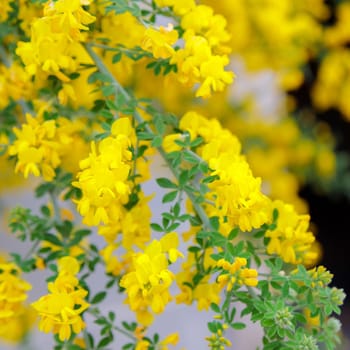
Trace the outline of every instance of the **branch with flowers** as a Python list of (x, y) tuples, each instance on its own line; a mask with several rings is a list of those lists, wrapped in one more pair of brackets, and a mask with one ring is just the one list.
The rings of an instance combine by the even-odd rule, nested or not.
[[(225, 90), (235, 79), (229, 67), (230, 39), (226, 19), (208, 6), (189, 1), (98, 1), (60, 0), (48, 2), (22, 0), (5, 2), (5, 11), (1, 16), (1, 67), (3, 84), (9, 88), (0, 99), (4, 122), (0, 128), (1, 151), (14, 170), (29, 182), (33, 176), (40, 179), (33, 192), (43, 203), (38, 214), (28, 208), (17, 207), (12, 210), (9, 226), (15, 236), (29, 245), (28, 254), (12, 253), (0, 263), (0, 337), (8, 337), (11, 329), (16, 329), (17, 340), (27, 341), (30, 330), (25, 324), (35, 323), (33, 313), (39, 318), (38, 328), (42, 332), (53, 334), (56, 349), (167, 349), (181, 342), (181, 334), (175, 332), (169, 335), (149, 334), (149, 328), (170, 303), (197, 306), (198, 311), (211, 309), (215, 316), (208, 324), (207, 345), (212, 349), (230, 348), (231, 342), (228, 329), (245, 329), (247, 319), (260, 325), (263, 331), (260, 349), (335, 349), (340, 340), (340, 322), (336, 319), (345, 296), (342, 290), (330, 286), (333, 275), (322, 266), (316, 266), (318, 252), (314, 234), (309, 229), (309, 214), (298, 214), (294, 206), (262, 192), (262, 179), (254, 175), (238, 137), (217, 120), (206, 116), (197, 107), (190, 108), (180, 116), (166, 110), (160, 100), (143, 96), (144, 89), (152, 89), (152, 79), (160, 79), (170, 94), (173, 86), (180, 86), (199, 102)], [(25, 303), (30, 286), (24, 274), (41, 269), (48, 270), (47, 290), (28, 307)], [(119, 318), (118, 303), (105, 302), (114, 293), (121, 294), (134, 316), (132, 323)], [(155, 174), (152, 160), (160, 158), (170, 175)], [(95, 291), (94, 279), (103, 268), (107, 283)], [(160, 219), (154, 219), (150, 203), (153, 198), (159, 199)], [(158, 187), (156, 195), (146, 195), (145, 188), (150, 180)], [(160, 18), (166, 18), (170, 25), (158, 27)], [(99, 326), (99, 332), (91, 331), (89, 322)], [(103, 237), (103, 247), (97, 237)]]

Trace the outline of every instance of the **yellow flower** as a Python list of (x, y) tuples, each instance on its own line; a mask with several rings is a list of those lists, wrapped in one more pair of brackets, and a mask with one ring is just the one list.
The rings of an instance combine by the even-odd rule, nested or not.
[(159, 342), (160, 348), (160, 350), (166, 350), (170, 349), (168, 347), (169, 344), (174, 346), (177, 345), (177, 344), (179, 340), (179, 334), (177, 333), (172, 333), (168, 335), (165, 338)]
[(203, 62), (200, 66), (200, 74), (203, 79), (203, 81), (200, 86), (196, 93), (196, 97), (202, 97), (206, 98), (211, 96), (211, 91), (222, 91), (225, 87), (233, 82), (233, 73), (228, 71), (224, 71), (224, 66), (228, 64), (229, 60), (227, 56), (211, 56), (207, 61)]
[(26, 117), (27, 123), (22, 124), (22, 129), (14, 128), (16, 139), (13, 144), (9, 147), (9, 155), (17, 155), (17, 160), (15, 172), (23, 172), (25, 179), (31, 174), (38, 176), (43, 175), (45, 180), (50, 181), (55, 177), (55, 170), (61, 163), (61, 157), (70, 151), (70, 145), (73, 141), (72, 134), (75, 130), (72, 122), (64, 118), (59, 118), (56, 120), (49, 120), (43, 121), (41, 117), (34, 117), (27, 113)]
[(0, 338), (4, 339), (4, 340), (16, 342), (21, 340), (30, 327), (30, 325), (35, 321), (33, 315), (23, 303), (27, 298), (27, 291), (31, 290), (31, 285), (27, 282), (21, 279), (19, 267), (12, 263), (3, 261), (0, 258)]
[(178, 35), (177, 31), (173, 29), (170, 24), (167, 29), (160, 25), (159, 31), (153, 28), (147, 28), (144, 34), (144, 37), (142, 41), (141, 46), (144, 50), (151, 52), (155, 58), (163, 58), (163, 59), (171, 57), (174, 53), (174, 50), (172, 46), (178, 39)]
[(267, 248), (267, 254), (277, 254), (287, 263), (297, 264), (302, 262), (309, 257), (308, 253), (315, 239), (314, 235), (308, 231), (310, 217), (307, 215), (298, 215), (292, 205), (286, 204), (281, 201), (277, 200), (272, 203), (273, 208), (277, 208), (278, 212), (277, 227), (273, 230), (268, 230), (266, 233), (266, 237), (270, 238)]
[(80, 166), (81, 170), (77, 176), (78, 181), (73, 182), (74, 186), (80, 188), (82, 192), (82, 198), (76, 201), (79, 213), (84, 217), (83, 222), (89, 225), (98, 225), (102, 222), (108, 224), (113, 221), (118, 221), (123, 213), (123, 205), (127, 203), (131, 189), (127, 180), (130, 172), (132, 155), (129, 149), (131, 141), (134, 137), (130, 122), (127, 118), (120, 118), (112, 126), (112, 136), (105, 138), (97, 146), (93, 141), (91, 145), (91, 152), (88, 157), (80, 162)]
[(228, 272), (228, 273), (221, 274), (218, 278), (217, 281), (221, 288), (227, 285), (226, 290), (230, 291), (236, 283), (237, 284), (241, 285), (243, 284), (247, 286), (253, 287), (257, 286), (258, 282), (257, 278), (258, 274), (257, 270), (244, 267), (248, 264), (246, 258), (236, 257), (233, 263), (223, 259), (218, 260), (216, 266), (224, 268), (222, 269)]
[(43, 296), (36, 301), (32, 303), (33, 308), (37, 311), (40, 317), (39, 329), (46, 333), (51, 331), (55, 334), (58, 334), (61, 341), (64, 341), (70, 338), (72, 331), (76, 334), (81, 332), (85, 325), (84, 321), (82, 320), (81, 315), (90, 305), (84, 299), (88, 292), (79, 286), (78, 279), (74, 276), (79, 270), (79, 263), (75, 258), (69, 257), (65, 257), (60, 259), (58, 263), (59, 273), (54, 282), (49, 282), (48, 287), (50, 294)]
[(131, 310), (135, 311), (139, 322), (147, 325), (153, 321), (153, 315), (148, 311), (149, 307), (153, 313), (158, 314), (163, 312), (166, 305), (171, 299), (169, 288), (174, 279), (174, 275), (168, 268), (168, 259), (165, 251), (173, 249), (174, 238), (171, 237), (162, 243), (161, 241), (154, 240), (148, 245), (143, 253), (134, 254), (131, 271), (122, 277), (120, 282), (120, 286), (126, 289), (127, 298), (126, 301), (129, 305)]

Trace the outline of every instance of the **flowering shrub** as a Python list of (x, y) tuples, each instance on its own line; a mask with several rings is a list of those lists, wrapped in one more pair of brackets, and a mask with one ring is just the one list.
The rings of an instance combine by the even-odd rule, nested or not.
[[(246, 1), (203, 2), (162, 0), (144, 1), (119, 1), (60, 0), (52, 1), (0, 0), (2, 8), (0, 15), (0, 55), (1, 161), (5, 167), (29, 180), (33, 176), (41, 179), (35, 190), (36, 197), (46, 201), (38, 213), (20, 206), (12, 210), (9, 227), (19, 239), (33, 245), (26, 256), (14, 253), (0, 262), (0, 336), (6, 339), (11, 333), (18, 342), (25, 337), (37, 314), (39, 331), (54, 334), (55, 349), (167, 349), (177, 344), (182, 335), (175, 332), (163, 338), (147, 332), (155, 319), (169, 304), (196, 305), (199, 311), (211, 309), (215, 315), (208, 325), (207, 344), (212, 349), (230, 348), (231, 344), (227, 329), (245, 329), (247, 316), (263, 328), (262, 349), (335, 349), (340, 340), (340, 324), (336, 317), (345, 296), (342, 290), (330, 286), (333, 275), (317, 263), (320, 251), (312, 231), (306, 205), (297, 195), (299, 178), (286, 170), (315, 169), (323, 179), (329, 179), (336, 172), (332, 138), (327, 131), (313, 135), (302, 134), (296, 122), (286, 117), (272, 126), (249, 118), (249, 107), (230, 111), (228, 88), (236, 80), (230, 64), (231, 53), (243, 57), (249, 69), (275, 68), (279, 86), (287, 90), (299, 86), (304, 78), (300, 68), (307, 60), (307, 53), (316, 55), (323, 42), (320, 20), (327, 18), (327, 7), (320, 1), (271, 1), (248, 5)], [(314, 99), (321, 108), (337, 104), (348, 115), (348, 103), (335, 92), (326, 99), (318, 84), (328, 84), (337, 89), (346, 89), (323, 72), (335, 64), (345, 64), (346, 54), (337, 49), (325, 58), (314, 91)], [(31, 303), (30, 312), (25, 303), (30, 286), (24, 275), (36, 269), (48, 269), (47, 293)], [(345, 18), (349, 12), (345, 3), (338, 7), (342, 18), (335, 27), (327, 30), (325, 49), (345, 43)], [(121, 293), (135, 318), (131, 323), (118, 317), (118, 304), (109, 304), (107, 314), (102, 309), (106, 296)], [(159, 156), (172, 175), (153, 174), (152, 160)], [(93, 279), (103, 266), (108, 282), (92, 293)], [(159, 220), (153, 218), (149, 203), (154, 197), (161, 200)], [(145, 184), (152, 179), (160, 189), (155, 195), (146, 195)], [(88, 317), (101, 328), (99, 333), (89, 330)], [(222, 110), (227, 127), (212, 117)], [(119, 332), (128, 338), (123, 344), (116, 336)], [(98, 244), (97, 235), (104, 237), (104, 245)], [(171, 24), (158, 26), (165, 19)]]

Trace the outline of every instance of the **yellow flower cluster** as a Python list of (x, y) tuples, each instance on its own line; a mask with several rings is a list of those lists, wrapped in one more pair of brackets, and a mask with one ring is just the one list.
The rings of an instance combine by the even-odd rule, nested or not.
[(175, 13), (179, 13), (181, 18), (180, 25), (184, 30), (184, 34), (182, 38), (184, 41), (184, 47), (175, 51), (172, 46), (177, 40), (177, 32), (171, 29), (165, 30), (162, 26), (159, 31), (147, 28), (143, 42), (143, 48), (152, 52), (155, 58), (170, 58), (170, 63), (177, 65), (177, 77), (180, 82), (188, 86), (192, 86), (196, 84), (200, 84), (195, 96), (205, 98), (210, 97), (213, 91), (223, 91), (226, 85), (231, 84), (233, 80), (233, 73), (225, 70), (225, 66), (230, 62), (226, 54), (230, 51), (228, 47), (223, 45), (231, 38), (226, 29), (226, 21), (223, 16), (215, 14), (213, 10), (209, 6), (203, 5), (196, 5), (194, 1), (185, 2), (169, 1), (159, 1), (158, 6), (169, 6), (174, 8)]
[[(127, 12), (120, 14), (116, 14), (112, 11), (100, 18), (101, 24), (101, 32), (93, 33), (96, 39), (102, 38), (107, 39), (110, 46), (112, 47), (121, 46), (130, 49), (141, 45), (145, 30), (144, 26), (129, 12)], [(137, 63), (126, 55), (122, 55), (121, 59), (112, 65), (112, 59), (115, 52), (111, 51), (106, 51), (102, 58), (109, 69), (122, 85), (132, 84), (135, 78), (134, 74)], [(129, 29), (133, 27), (133, 31)]]
[(170, 24), (167, 29), (160, 25), (159, 31), (151, 27), (146, 29), (143, 40), (141, 46), (144, 50), (152, 52), (153, 58), (168, 58), (174, 55), (174, 50), (172, 46), (178, 39), (178, 35), (177, 31), (173, 29), (173, 28)]
[(59, 1), (46, 3), (44, 10), (44, 16), (34, 20), (31, 26), (31, 38), (30, 42), (19, 42), (16, 52), (21, 58), (25, 65), (27, 72), (31, 75), (35, 75), (38, 71), (42, 71), (48, 74), (54, 75), (61, 80), (65, 82), (70, 81), (66, 74), (75, 72), (77, 67), (76, 62), (73, 56), (74, 50), (79, 43), (84, 40), (84, 36), (82, 32), (88, 30), (87, 25), (95, 21), (95, 17), (91, 15), (81, 7), (87, 2), (78, 0), (57, 0)]
[[(197, 301), (197, 310), (209, 310), (211, 303), (220, 303), (220, 295), (221, 287), (216, 283), (211, 281), (209, 275), (204, 276), (197, 285), (192, 288), (188, 285), (193, 283), (193, 279), (197, 273), (196, 261), (194, 253), (189, 252), (186, 260), (182, 264), (182, 270), (176, 274), (176, 282), (181, 291), (176, 297), (176, 303), (180, 303), (190, 305)], [(215, 261), (209, 256), (213, 253), (213, 249), (209, 249), (205, 252), (203, 265), (205, 270), (215, 267)]]
[(256, 287), (258, 283), (257, 278), (258, 274), (257, 270), (244, 267), (247, 265), (247, 259), (240, 257), (236, 257), (233, 263), (231, 263), (225, 259), (221, 259), (217, 262), (217, 266), (228, 272), (229, 273), (220, 274), (217, 280), (221, 287), (221, 288), (225, 286), (227, 291), (230, 291), (235, 284), (244, 285), (252, 287)]
[(129, 272), (123, 276), (120, 282), (120, 286), (126, 289), (127, 298), (126, 301), (130, 307), (136, 314), (138, 322), (146, 326), (152, 323), (153, 319), (153, 313), (158, 314), (163, 312), (165, 307), (172, 298), (169, 292), (169, 288), (175, 278), (173, 273), (168, 268), (168, 260), (172, 263), (176, 261), (178, 257), (183, 255), (177, 249), (179, 241), (177, 233), (168, 233), (159, 240), (153, 240), (145, 249), (142, 253), (135, 253), (132, 259), (132, 266)]
[(299, 86), (303, 81), (303, 75), (300, 69), (309, 57), (316, 54), (322, 39), (322, 26), (318, 19), (324, 20), (328, 17), (329, 11), (323, 0), (312, 0), (308, 1), (300, 0), (283, 1), (278, 0), (236, 1), (225, 0), (221, 1), (205, 0), (203, 2), (214, 8), (216, 12), (226, 15), (228, 32), (232, 34), (229, 44), (233, 52), (240, 55), (249, 69), (256, 70), (272, 68), (277, 74), (283, 88), (292, 89)]
[(47, 333), (52, 331), (54, 334), (58, 334), (60, 340), (64, 341), (70, 338), (72, 331), (76, 334), (80, 332), (86, 326), (82, 319), (81, 315), (90, 305), (83, 299), (87, 296), (88, 292), (79, 286), (79, 280), (75, 276), (80, 270), (79, 262), (75, 258), (69, 257), (63, 257), (58, 262), (59, 273), (54, 282), (48, 282), (48, 288), (49, 294), (41, 297), (36, 301), (32, 305), (41, 318), (39, 325), (40, 330)]
[(32, 95), (33, 87), (29, 76), (21, 66), (17, 63), (13, 63), (9, 68), (1, 64), (0, 65), (0, 108), (2, 109), (6, 107), (12, 98), (14, 100), (27, 99)]
[(141, 193), (138, 203), (129, 210), (124, 207), (121, 207), (121, 214), (118, 219), (113, 217), (112, 220), (108, 225), (100, 226), (98, 232), (106, 239), (107, 243), (113, 243), (116, 239), (117, 233), (122, 232), (122, 245), (126, 250), (130, 250), (134, 246), (142, 249), (151, 238), (150, 221), (152, 214), (149, 204), (151, 197), (146, 197)]
[(323, 60), (320, 67), (316, 83), (312, 92), (313, 101), (319, 109), (324, 110), (331, 108), (338, 108), (342, 113), (346, 119), (350, 121), (350, 103), (348, 97), (350, 93), (350, 50), (346, 48), (336, 48), (327, 55)]
[(292, 205), (286, 204), (281, 201), (277, 200), (272, 203), (272, 206), (278, 210), (277, 228), (273, 230), (267, 230), (266, 235), (270, 240), (267, 246), (267, 254), (277, 254), (287, 263), (296, 264), (316, 261), (318, 253), (311, 250), (312, 244), (315, 240), (314, 234), (308, 231), (310, 216), (308, 215), (298, 215), (295, 211)]
[(92, 142), (91, 147), (91, 151), (88, 157), (80, 162), (81, 171), (77, 174), (77, 180), (72, 184), (82, 190), (82, 198), (76, 201), (78, 210), (84, 218), (83, 222), (88, 225), (98, 225), (101, 223), (108, 224), (113, 221), (118, 221), (123, 213), (122, 206), (128, 202), (131, 189), (128, 179), (131, 167), (132, 154), (129, 149), (135, 136), (129, 119), (125, 118), (121, 118), (114, 122), (111, 129), (111, 136), (105, 138), (97, 144)]
[(23, 173), (26, 179), (30, 173), (36, 176), (42, 175), (46, 181), (51, 181), (55, 176), (55, 169), (62, 163), (62, 157), (69, 153), (70, 147), (74, 140), (73, 135), (76, 131), (76, 126), (72, 122), (65, 118), (61, 117), (56, 120), (45, 120), (40, 115), (36, 117), (26, 114), (26, 123), (22, 124), (22, 129), (14, 128), (16, 139), (9, 148), (9, 155), (17, 156), (17, 161), (15, 171)]
[[(31, 289), (31, 285), (27, 282), (21, 279), (19, 274), (20, 272), (19, 268), (14, 263), (0, 262), (0, 337), (6, 339), (16, 338), (16, 333), (20, 333), (17, 337), (23, 336), (19, 326), (21, 322), (21, 318), (24, 317), (27, 311), (22, 303), (27, 299), (27, 291)], [(8, 334), (9, 330), (14, 331), (14, 334)]]
[[(185, 114), (182, 118), (179, 125), (180, 129), (187, 132), (191, 135), (191, 139), (201, 136), (205, 142), (204, 146), (198, 150), (199, 155), (207, 162), (211, 170), (210, 176), (217, 176), (218, 178), (209, 184), (210, 191), (208, 194), (208, 199), (214, 201), (219, 215), (228, 219), (228, 223), (232, 226), (239, 226), (242, 231), (250, 231), (254, 228), (259, 228), (263, 223), (267, 222), (270, 202), (268, 198), (261, 192), (261, 179), (254, 177), (250, 168), (244, 157), (240, 153), (241, 146), (238, 140), (229, 130), (223, 129), (219, 122), (215, 119), (209, 120), (203, 116), (196, 112), (191, 111)], [(165, 147), (170, 141), (174, 141), (178, 136), (170, 135), (164, 139), (164, 143)], [(166, 150), (174, 150), (174, 146), (171, 148), (167, 147)]]
[(262, 178), (262, 187), (271, 200), (279, 199), (294, 206), (299, 213), (307, 213), (308, 208), (306, 201), (298, 195), (304, 178), (300, 178), (297, 174), (305, 174), (307, 170), (312, 171), (322, 178), (328, 179), (336, 173), (336, 157), (333, 150), (335, 141), (328, 126), (324, 123), (316, 124), (311, 135), (306, 135), (300, 130), (296, 121), (291, 118), (285, 116), (273, 122), (268, 122), (260, 117), (256, 117), (254, 112), (249, 111), (250, 115), (238, 116), (233, 117), (227, 116), (227, 127), (233, 131), (242, 142), (247, 160), (254, 174)]

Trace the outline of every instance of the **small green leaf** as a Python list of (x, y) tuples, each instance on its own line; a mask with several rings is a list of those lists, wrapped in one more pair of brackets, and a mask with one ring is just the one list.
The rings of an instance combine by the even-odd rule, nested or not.
[(213, 311), (217, 313), (220, 313), (220, 308), (217, 304), (213, 303), (211, 303), (210, 306)]
[(106, 337), (101, 339), (98, 344), (97, 347), (97, 349), (101, 349), (105, 347), (107, 345), (113, 341), (113, 339), (109, 336)]
[(120, 61), (122, 57), (122, 52), (118, 52), (118, 53), (114, 55), (112, 59), (112, 63), (114, 64)]
[(156, 148), (159, 147), (161, 147), (162, 143), (162, 139), (163, 140), (161, 136), (159, 135), (158, 135), (154, 137), (151, 143), (152, 146)]
[(91, 303), (92, 304), (96, 304), (100, 302), (105, 299), (105, 298), (107, 294), (105, 291), (102, 291), (98, 293), (92, 298)]
[(234, 323), (230, 326), (234, 329), (239, 330), (246, 328), (246, 325), (245, 324), (240, 322), (235, 322), (237, 323)]
[(164, 196), (162, 200), (162, 203), (166, 203), (174, 201), (178, 194), (178, 191), (174, 191), (170, 192), (165, 195)]
[(164, 230), (159, 224), (155, 223), (151, 223), (151, 225), (150, 225), (153, 230), (159, 232), (163, 232)]
[(45, 233), (42, 238), (43, 240), (58, 246), (62, 246), (63, 245), (61, 241), (54, 235), (53, 234)]
[(238, 233), (239, 233), (239, 229), (237, 228), (233, 228), (235, 229), (232, 229), (228, 236), (228, 240), (232, 240), (237, 237)]
[(167, 178), (157, 178), (156, 181), (159, 186), (163, 188), (167, 188), (176, 189), (177, 187), (178, 186)]

